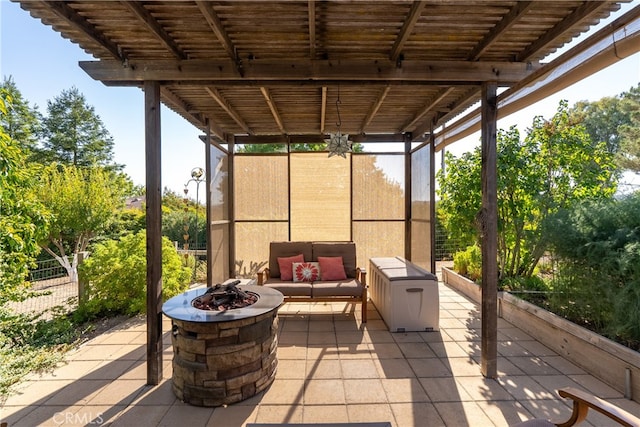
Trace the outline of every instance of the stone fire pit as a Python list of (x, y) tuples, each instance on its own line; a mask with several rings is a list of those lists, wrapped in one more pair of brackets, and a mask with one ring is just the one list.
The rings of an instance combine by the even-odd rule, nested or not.
[(175, 394), (181, 401), (198, 406), (221, 406), (242, 401), (266, 389), (274, 381), (277, 364), (277, 334), (278, 324), (277, 311), (283, 302), (283, 296), (279, 291), (261, 286), (239, 284), (237, 289), (257, 296), (257, 301), (247, 307), (227, 309), (223, 311), (203, 310), (194, 307), (194, 299), (197, 305), (211, 294), (211, 290), (205, 295), (207, 288), (194, 289), (172, 298), (163, 304), (163, 313), (172, 319), (173, 368), (172, 387)]

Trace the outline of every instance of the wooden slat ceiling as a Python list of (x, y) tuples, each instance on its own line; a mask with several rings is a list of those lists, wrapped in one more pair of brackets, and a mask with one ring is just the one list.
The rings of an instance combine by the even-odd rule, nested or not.
[(619, 1), (449, 1), (122, 1), (19, 1), (20, 6), (95, 57), (97, 61), (81, 62), (84, 71), (108, 85), (142, 86), (144, 80), (161, 80), (163, 103), (204, 131), (208, 118), (213, 136), (224, 142), (243, 135), (242, 141), (263, 142), (302, 135), (311, 140), (323, 138), (323, 134), (335, 131), (338, 118), (336, 103), (339, 94), (341, 131), (365, 140), (367, 135), (411, 133), (413, 140), (421, 140), (430, 129), (445, 123), (479, 100), (481, 82), (494, 81), (509, 87), (537, 69), (540, 61), (619, 8)]

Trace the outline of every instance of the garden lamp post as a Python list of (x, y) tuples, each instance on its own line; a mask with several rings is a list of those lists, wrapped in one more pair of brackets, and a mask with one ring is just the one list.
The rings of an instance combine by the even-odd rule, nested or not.
[(191, 170), (191, 178), (184, 185), (184, 193), (186, 198), (188, 191), (188, 185), (192, 182), (196, 182), (196, 199), (195, 218), (195, 222), (194, 259), (194, 279), (196, 275), (197, 263), (198, 239), (198, 220), (199, 196), (199, 185), (205, 180), (204, 175), (204, 169), (200, 167), (196, 167)]

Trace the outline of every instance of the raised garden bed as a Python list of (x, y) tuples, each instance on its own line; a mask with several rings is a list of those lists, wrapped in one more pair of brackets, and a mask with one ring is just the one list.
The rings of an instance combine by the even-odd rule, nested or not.
[[(559, 354), (636, 402), (640, 402), (640, 353), (606, 338), (537, 306), (522, 300), (506, 292), (498, 292), (498, 316), (513, 324)], [(477, 303), (481, 303), (481, 287), (474, 282), (446, 267), (442, 267), (442, 281), (462, 293)]]

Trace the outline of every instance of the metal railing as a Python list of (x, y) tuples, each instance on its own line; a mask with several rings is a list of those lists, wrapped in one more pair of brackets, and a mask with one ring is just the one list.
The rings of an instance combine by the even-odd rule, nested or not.
[(60, 265), (56, 259), (39, 260), (36, 267), (30, 270), (28, 277), (29, 282), (31, 282), (31, 290), (38, 291), (40, 295), (32, 297), (20, 302), (13, 302), (8, 304), (8, 307), (17, 313), (32, 313), (30, 314), (42, 313), (45, 318), (50, 318), (49, 310), (54, 307), (63, 307), (69, 311), (74, 310), (77, 306), (78, 286), (70, 281), (66, 269)]

